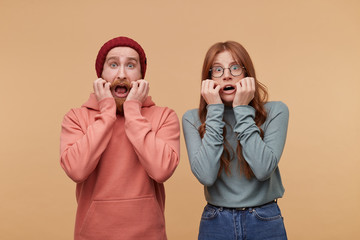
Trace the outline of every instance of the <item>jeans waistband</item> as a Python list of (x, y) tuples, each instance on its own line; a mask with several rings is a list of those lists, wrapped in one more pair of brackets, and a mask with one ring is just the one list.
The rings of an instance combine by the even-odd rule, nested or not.
[(249, 207), (236, 207), (238, 208), (224, 207), (218, 206), (208, 203), (209, 205), (214, 207), (219, 208), (230, 210), (243, 211), (251, 209), (256, 208), (262, 207), (273, 203), (277, 203), (277, 199), (274, 200), (261, 205)]

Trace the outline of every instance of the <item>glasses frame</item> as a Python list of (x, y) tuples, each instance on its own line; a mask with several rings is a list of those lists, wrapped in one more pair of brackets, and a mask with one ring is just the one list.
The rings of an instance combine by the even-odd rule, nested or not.
[(236, 75), (233, 74), (231, 70), (231, 67), (236, 65), (240, 66), (241, 69), (244, 69), (246, 68), (238, 64), (234, 64), (232, 65), (228, 68), (224, 68), (220, 66), (216, 66), (219, 67), (222, 69), (222, 74), (219, 76), (215, 76), (217, 77), (213, 76), (212, 72), (213, 74), (212, 69), (215, 67), (210, 68), (209, 72), (209, 76), (211, 76), (215, 78), (219, 78), (223, 76), (225, 71), (225, 69), (229, 69), (231, 75), (234, 77), (240, 76), (243, 72), (243, 70), (242, 70), (240, 74)]

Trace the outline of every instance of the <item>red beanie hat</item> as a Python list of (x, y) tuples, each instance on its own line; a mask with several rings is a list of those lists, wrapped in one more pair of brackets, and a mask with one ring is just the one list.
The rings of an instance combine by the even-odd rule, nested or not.
[(112, 39), (105, 43), (101, 48), (98, 53), (96, 60), (95, 67), (97, 75), (100, 78), (102, 74), (104, 63), (107, 55), (109, 51), (113, 48), (122, 46), (127, 47), (133, 48), (139, 54), (142, 77), (144, 79), (147, 65), (146, 55), (142, 47), (135, 41), (134, 40), (127, 37), (118, 37), (113, 39)]

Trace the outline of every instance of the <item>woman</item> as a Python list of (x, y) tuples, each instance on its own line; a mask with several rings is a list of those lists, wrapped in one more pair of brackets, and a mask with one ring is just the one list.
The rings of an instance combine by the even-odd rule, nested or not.
[(204, 185), (205, 197), (208, 203), (205, 207), (201, 219), (198, 240), (209, 239), (287, 239), (284, 225), (280, 210), (277, 204), (277, 199), (282, 197), (284, 192), (278, 165), (285, 143), (289, 115), (287, 106), (281, 102), (267, 102), (267, 92), (265, 87), (257, 80), (252, 62), (249, 55), (243, 46), (236, 42), (230, 41), (215, 44), (208, 50), (203, 64), (201, 94), (199, 109), (188, 110), (183, 117), (183, 128), (191, 169), (196, 178)]

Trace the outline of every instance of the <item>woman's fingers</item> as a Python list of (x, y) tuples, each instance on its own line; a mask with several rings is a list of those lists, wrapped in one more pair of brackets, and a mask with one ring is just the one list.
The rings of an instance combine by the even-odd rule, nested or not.
[(236, 91), (235, 96), (233, 102), (233, 107), (241, 105), (248, 105), (254, 97), (255, 91), (255, 79), (251, 77), (241, 79), (237, 84), (236, 82)]
[(215, 81), (211, 80), (205, 80), (202, 82), (202, 86), (201, 93), (207, 104), (213, 104), (222, 103), (219, 93), (220, 89), (220, 85), (218, 85)]

